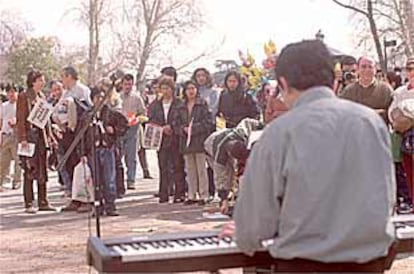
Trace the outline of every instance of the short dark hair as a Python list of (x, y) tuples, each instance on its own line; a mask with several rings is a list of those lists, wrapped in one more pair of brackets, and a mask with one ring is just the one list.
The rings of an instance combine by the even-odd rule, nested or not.
[(177, 79), (177, 73), (176, 69), (172, 66), (167, 66), (169, 67), (165, 67), (161, 69), (161, 74), (167, 75), (168, 76), (173, 77), (174, 81), (178, 80)]
[(32, 70), (28, 73), (26, 83), (28, 87), (29, 88), (33, 88), (33, 83), (36, 82), (37, 79), (44, 76), (43, 73), (38, 70)]
[(13, 83), (8, 83), (5, 87), (5, 89), (6, 93), (12, 90), (15, 90), (13, 91), (18, 92), (18, 90), (17, 86)]
[(319, 40), (305, 40), (303, 41), (287, 45), (282, 51), (278, 58), (278, 62), (276, 68), (276, 74), (278, 79), (284, 77), (291, 87), (301, 91), (317, 86), (325, 86), (332, 87), (334, 80), (334, 70), (333, 59), (329, 51), (323, 42)]
[(50, 90), (52, 88), (54, 84), (61, 84), (59, 85), (63, 84), (58, 80), (56, 79), (52, 79), (49, 84), (49, 85)]
[(401, 86), (402, 84), (402, 80), (401, 76), (396, 73), (392, 71), (388, 72), (387, 72), (386, 76), (388, 81), (390, 84), (394, 82), (395, 84), (395, 88), (397, 88)]
[(122, 81), (122, 82), (127, 81), (134, 81), (134, 76), (132, 74), (128, 73), (124, 75), (123, 74)]
[(199, 87), (195, 81), (193, 80), (189, 80), (185, 82), (184, 81), (183, 88), (183, 98), (186, 102), (188, 98), (187, 97), (186, 90), (189, 85), (193, 85), (195, 86), (197, 91), (197, 96), (199, 93)]
[(357, 64), (357, 59), (352, 56), (348, 55), (344, 55), (341, 59), (340, 64), (341, 62), (341, 66), (348, 65), (353, 65)]
[(78, 80), (79, 79), (79, 75), (76, 69), (72, 66), (68, 66), (63, 68), (63, 71), (66, 76), (71, 76), (74, 80)]
[(163, 85), (165, 85), (171, 88), (174, 93), (175, 89), (175, 85), (174, 81), (168, 78), (161, 78), (161, 79), (158, 84), (159, 84), (160, 88)]

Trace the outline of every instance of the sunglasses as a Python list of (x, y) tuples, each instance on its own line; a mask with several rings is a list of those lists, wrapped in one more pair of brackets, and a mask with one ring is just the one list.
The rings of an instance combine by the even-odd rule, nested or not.
[(408, 72), (413, 71), (414, 71), (414, 66), (410, 66), (412, 67), (406, 67), (406, 71), (410, 71)]

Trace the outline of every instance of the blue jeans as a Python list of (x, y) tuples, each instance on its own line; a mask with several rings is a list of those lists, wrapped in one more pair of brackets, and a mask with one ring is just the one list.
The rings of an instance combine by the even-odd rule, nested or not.
[[(94, 166), (92, 161), (91, 163), (92, 175), (96, 175), (97, 178), (94, 179), (96, 184), (99, 184), (101, 191), (101, 195), (103, 195), (104, 207), (106, 211), (115, 210), (115, 201), (117, 193), (116, 190), (116, 182), (115, 159), (115, 152), (113, 148), (96, 148), (96, 155), (95, 159), (96, 163), (96, 173), (92, 171), (94, 171)], [(101, 196), (97, 193), (96, 197), (100, 198)]]
[(127, 170), (127, 184), (131, 184), (135, 183), (136, 172), (137, 160), (137, 147), (138, 129), (138, 125), (136, 125), (129, 128), (123, 138), (122, 143), (122, 153), (123, 157), (125, 154), (125, 159)]

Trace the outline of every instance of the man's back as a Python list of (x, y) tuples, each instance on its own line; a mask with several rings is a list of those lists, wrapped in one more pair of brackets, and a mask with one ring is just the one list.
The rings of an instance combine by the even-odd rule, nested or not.
[[(349, 261), (364, 262), (385, 255), (392, 241), (392, 237), (386, 233), (387, 223), (394, 201), (394, 180), (387, 128), (375, 112), (365, 107), (335, 97), (329, 88), (317, 87), (305, 92), (290, 111), (270, 124), (255, 147), (249, 160), (235, 214), (237, 228), (236, 232), (239, 246), (245, 250), (254, 249), (260, 239), (271, 238), (278, 234), (275, 243), (269, 250), (274, 257), (289, 259), (302, 258), (327, 262)], [(264, 211), (259, 216), (251, 213)], [(263, 224), (265, 218), (267, 223)]]

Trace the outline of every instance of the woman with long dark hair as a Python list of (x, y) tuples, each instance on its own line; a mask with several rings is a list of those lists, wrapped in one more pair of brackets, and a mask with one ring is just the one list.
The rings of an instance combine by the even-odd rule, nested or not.
[(258, 119), (260, 113), (256, 102), (251, 95), (246, 92), (243, 88), (243, 84), (241, 79), (241, 75), (235, 71), (230, 71), (226, 76), (224, 80), (225, 90), (221, 94), (219, 100), (218, 112), (217, 115), (225, 119), (227, 128), (232, 128), (236, 126), (242, 119), (247, 118), (251, 118)]
[(199, 194), (198, 205), (204, 205), (208, 197), (208, 182), (206, 166), (206, 156), (204, 150), (204, 142), (213, 129), (212, 117), (208, 105), (205, 100), (199, 97), (198, 85), (193, 81), (186, 81), (183, 87), (183, 94), (184, 104), (180, 106), (176, 117), (173, 121), (174, 130), (178, 132), (180, 152), (183, 153), (187, 172), (188, 192), (188, 198), (185, 203), (188, 205), (197, 203), (197, 193)]

